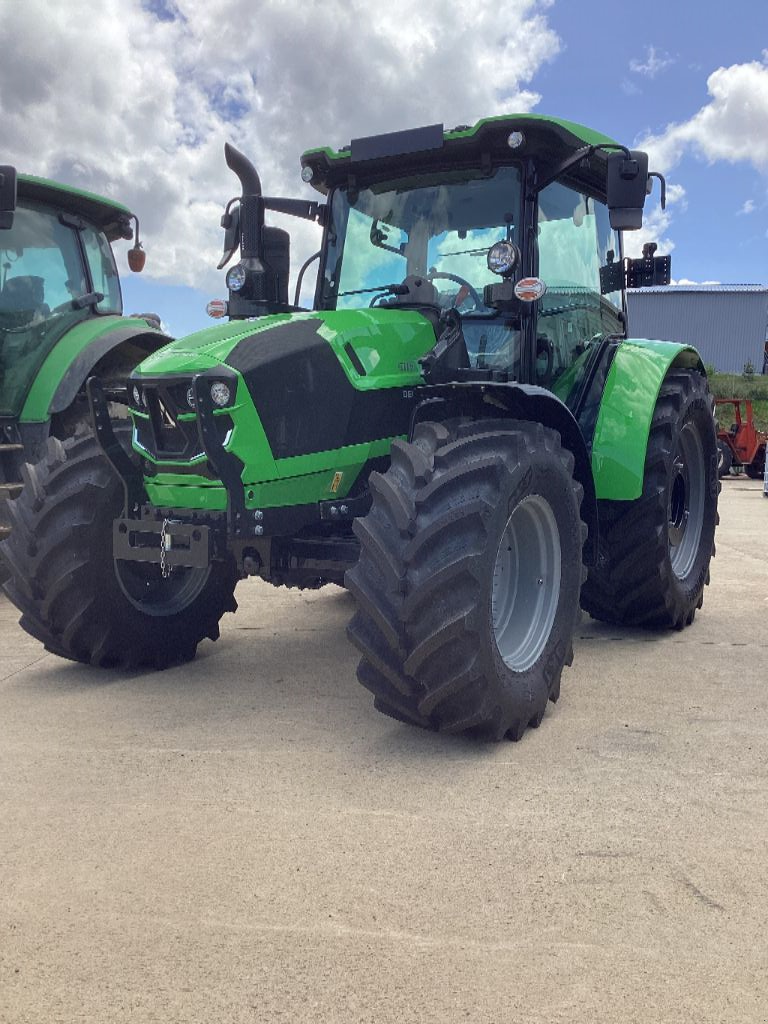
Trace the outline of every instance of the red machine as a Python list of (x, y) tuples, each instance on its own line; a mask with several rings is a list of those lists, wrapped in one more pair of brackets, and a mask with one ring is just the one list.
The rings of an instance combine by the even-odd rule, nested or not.
[[(765, 469), (767, 433), (755, 429), (751, 399), (716, 399), (718, 422), (719, 475), (723, 477), (728, 475), (731, 468), (743, 466), (748, 476), (754, 479), (762, 479)], [(722, 429), (721, 419), (733, 421), (728, 429)], [(733, 411), (723, 407), (731, 406)]]

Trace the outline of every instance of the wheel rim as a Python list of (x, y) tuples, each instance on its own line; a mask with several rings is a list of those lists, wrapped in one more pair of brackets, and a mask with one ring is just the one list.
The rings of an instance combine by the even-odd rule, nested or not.
[(549, 503), (539, 495), (525, 497), (517, 506), (507, 521), (497, 552), (493, 573), (491, 613), (495, 642), (505, 665), (513, 671), (521, 672), (532, 666), (540, 656), (550, 636), (558, 605), (561, 576), (561, 550), (559, 533), (554, 513)]
[(703, 526), (705, 502), (705, 459), (699, 434), (691, 423), (687, 423), (681, 431), (673, 463), (673, 471), (669, 494), (668, 516), (669, 524), (668, 530), (671, 567), (676, 576), (682, 580), (690, 574), (698, 553)]
[(208, 581), (212, 567), (200, 568), (175, 567), (170, 576), (163, 579), (159, 565), (116, 560), (114, 564), (116, 577), (122, 591), (133, 607), (145, 614), (155, 617), (168, 617), (184, 611), (200, 594)]

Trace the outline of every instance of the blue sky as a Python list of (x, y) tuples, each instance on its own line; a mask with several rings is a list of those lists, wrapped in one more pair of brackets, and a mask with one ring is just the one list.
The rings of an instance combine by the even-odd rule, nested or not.
[[(647, 205), (647, 234), (672, 253), (673, 277), (680, 281), (768, 282), (768, 2), (733, 0), (723, 7), (678, 0), (657, 7), (582, 0), (390, 0), (386, 5), (360, 0), (253, 0), (244, 31), (241, 0), (63, 0), (54, 7), (44, 0), (0, 1), (2, 162), (119, 198), (138, 212), (149, 260), (142, 277), (123, 273), (126, 310), (159, 312), (176, 337), (210, 323), (203, 308), (209, 298), (224, 295), (223, 274), (214, 272), (221, 240), (218, 216), (237, 184), (223, 162), (223, 143), (229, 139), (254, 159), (269, 193), (312, 197), (298, 176), (300, 151), (319, 144), (344, 145), (351, 137), (441, 121), (448, 126), (503, 112), (532, 110), (581, 121), (632, 145), (645, 145), (671, 185), (667, 214)], [(311, 226), (289, 220), (295, 268), (317, 243)]]

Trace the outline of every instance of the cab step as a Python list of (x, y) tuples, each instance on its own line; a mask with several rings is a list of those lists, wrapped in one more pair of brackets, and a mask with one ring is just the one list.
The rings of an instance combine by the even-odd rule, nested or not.
[(18, 497), (23, 488), (23, 484), (19, 483), (0, 483), (0, 500), (5, 499), (12, 500)]

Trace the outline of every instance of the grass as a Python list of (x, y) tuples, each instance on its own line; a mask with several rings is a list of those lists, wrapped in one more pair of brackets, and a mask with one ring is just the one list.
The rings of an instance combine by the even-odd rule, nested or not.
[(737, 374), (723, 374), (714, 372), (708, 374), (709, 388), (716, 398), (750, 398), (753, 403), (753, 412), (756, 426), (763, 431), (768, 430), (768, 376), (756, 376), (748, 377)]

